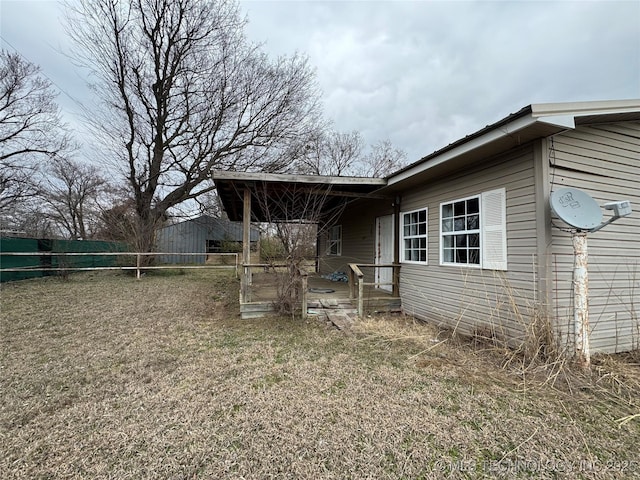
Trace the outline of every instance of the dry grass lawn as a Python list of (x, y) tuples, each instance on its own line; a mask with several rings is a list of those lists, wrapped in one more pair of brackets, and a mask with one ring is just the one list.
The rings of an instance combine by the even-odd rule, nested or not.
[(590, 378), (512, 362), (505, 368), (505, 353), (456, 343), (442, 331), (401, 318), (374, 319), (360, 323), (350, 335), (338, 332), (316, 322), (282, 318), (241, 321), (237, 315), (237, 284), (234, 278), (211, 272), (180, 275), (149, 275), (138, 281), (125, 275), (107, 274), (75, 275), (67, 281), (51, 278), (2, 285), (0, 347), (0, 479), (89, 478), (140, 479), (233, 478), (386, 479), (472, 478), (640, 478), (640, 413), (640, 379), (638, 359), (600, 358)]

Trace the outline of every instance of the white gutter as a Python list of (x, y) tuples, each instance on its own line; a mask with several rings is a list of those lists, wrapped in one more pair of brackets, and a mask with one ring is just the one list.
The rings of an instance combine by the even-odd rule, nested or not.
[(601, 115), (638, 112), (640, 109), (640, 99), (633, 99), (631, 100), (597, 101), (579, 102), (531, 104), (532, 116), (539, 118), (553, 116), (570, 116), (575, 117), (589, 115)]

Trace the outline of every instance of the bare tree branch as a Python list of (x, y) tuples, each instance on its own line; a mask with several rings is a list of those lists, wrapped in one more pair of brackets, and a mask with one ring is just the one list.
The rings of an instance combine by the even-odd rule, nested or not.
[(19, 55), (0, 50), (0, 213), (4, 217), (17, 203), (38, 194), (38, 167), (70, 147), (70, 139), (63, 126), (50, 82), (41, 76), (38, 67), (25, 60)]
[(205, 192), (201, 185), (209, 180), (211, 169), (269, 169), (270, 154), (286, 142), (311, 130), (318, 119), (318, 96), (313, 73), (304, 57), (296, 56), (271, 60), (256, 46), (247, 41), (243, 32), (246, 21), (240, 16), (237, 3), (232, 0), (83, 0), (69, 3), (69, 32), (78, 47), (74, 55), (78, 62), (92, 70), (95, 90), (105, 107), (91, 118), (110, 156), (118, 160), (131, 191), (141, 229), (147, 230), (150, 249), (153, 242), (151, 227), (172, 208)]
[(99, 203), (105, 199), (108, 186), (107, 181), (102, 177), (98, 168), (94, 165), (84, 164), (59, 157), (54, 160), (49, 168), (39, 196), (42, 200), (45, 210), (49, 217), (68, 238), (76, 240), (92, 239), (100, 227), (100, 215), (105, 206)]

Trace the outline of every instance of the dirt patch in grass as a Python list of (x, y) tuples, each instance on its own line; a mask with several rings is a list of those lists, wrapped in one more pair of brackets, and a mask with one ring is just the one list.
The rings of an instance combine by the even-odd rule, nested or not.
[(607, 357), (597, 358), (593, 376), (549, 386), (543, 370), (522, 372), (505, 366), (501, 353), (453, 343), (446, 333), (402, 317), (362, 321), (349, 336), (314, 323), (287, 318), (240, 321), (237, 311), (237, 280), (220, 274), (197, 272), (171, 276), (148, 275), (140, 281), (121, 275), (78, 275), (65, 282), (53, 278), (2, 285), (0, 389), (0, 478), (617, 478), (639, 478), (640, 420), (619, 421), (638, 413), (637, 366)]

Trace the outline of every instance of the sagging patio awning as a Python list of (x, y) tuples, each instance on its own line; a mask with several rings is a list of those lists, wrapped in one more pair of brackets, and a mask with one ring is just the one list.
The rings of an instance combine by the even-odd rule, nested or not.
[(387, 184), (386, 180), (378, 178), (346, 177), (287, 174), (276, 174), (218, 171), (213, 171), (212, 176), (222, 205), (231, 221), (243, 221), (244, 196), (246, 191), (250, 193), (251, 221), (260, 222), (287, 222), (303, 220), (317, 221), (322, 218), (327, 219), (340, 212), (348, 202), (358, 198), (380, 198), (384, 196), (374, 193)]

